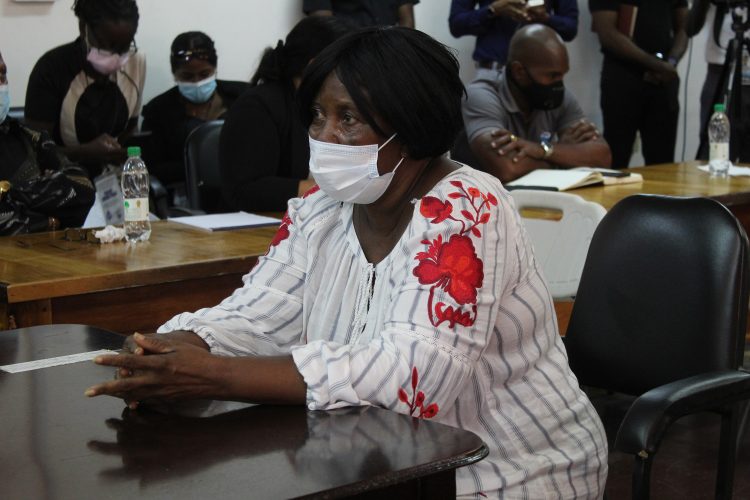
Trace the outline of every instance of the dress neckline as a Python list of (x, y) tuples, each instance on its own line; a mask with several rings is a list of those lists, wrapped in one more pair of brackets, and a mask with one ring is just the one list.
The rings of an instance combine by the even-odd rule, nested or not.
[[(345, 237), (350, 249), (362, 266), (373, 266), (376, 274), (379, 270), (389, 266), (396, 250), (401, 246), (410, 226), (414, 223), (414, 218), (418, 212), (416, 205), (421, 198), (415, 198), (411, 201), (415, 206), (415, 210), (412, 211), (412, 216), (409, 222), (389, 253), (377, 264), (373, 264), (367, 260), (355, 230), (353, 219), (353, 212), (354, 204), (346, 202), (342, 203), (342, 208), (339, 215), (339, 219), (346, 232)], [(450, 172), (433, 186), (422, 198), (430, 195), (443, 184), (450, 181), (454, 177), (465, 172), (472, 167), (456, 162), (461, 167)]]

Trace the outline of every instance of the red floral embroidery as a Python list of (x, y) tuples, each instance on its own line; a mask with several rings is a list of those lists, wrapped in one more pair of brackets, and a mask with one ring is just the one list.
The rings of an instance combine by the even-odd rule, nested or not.
[(320, 189), (320, 187), (316, 184), (308, 190), (302, 195), (302, 198), (306, 198), (319, 191)]
[(445, 220), (451, 215), (453, 207), (449, 201), (443, 202), (433, 197), (425, 197), (420, 204), (420, 213), (427, 218), (432, 218), (431, 223), (439, 223)]
[(406, 392), (403, 388), (399, 388), (398, 395), (399, 400), (409, 406), (410, 413), (413, 417), (417, 409), (419, 409), (419, 414), (415, 417), (428, 419), (436, 416), (439, 411), (439, 406), (435, 403), (430, 404), (425, 407), (425, 394), (421, 391), (416, 391), (418, 383), (418, 375), (417, 368), (413, 367), (411, 380), (412, 392), (412, 399), (410, 400)]
[[(476, 254), (474, 245), (467, 233), (479, 238), (483, 237), (478, 227), (490, 221), (489, 205), (497, 206), (498, 201), (491, 193), (485, 194), (473, 187), (466, 189), (460, 181), (451, 181), (452, 185), (461, 190), (448, 194), (451, 199), (467, 199), (474, 210), (461, 210), (463, 220), (453, 217), (453, 205), (448, 201), (444, 202), (434, 197), (424, 197), (420, 204), (420, 213), (430, 219), (432, 223), (438, 223), (448, 219), (461, 223), (461, 230), (459, 234), (453, 234), (446, 243), (440, 235), (433, 241), (423, 240), (423, 244), (428, 245), (427, 251), (418, 253), (415, 259), (421, 262), (414, 268), (413, 273), (422, 285), (431, 285), (428, 303), (428, 309), (431, 322), (435, 327), (446, 321), (451, 329), (457, 324), (464, 326), (472, 326), (476, 319), (476, 305), (472, 306), (470, 311), (464, 311), (460, 306), (476, 303), (478, 290), (483, 284), (483, 264)], [(439, 287), (446, 291), (459, 307), (446, 306), (442, 301), (433, 306), (434, 292)]]
[[(272, 247), (276, 246), (283, 241), (288, 238), (290, 234), (289, 230), (289, 226), (292, 225), (292, 221), (288, 215), (288, 213), (285, 213), (279, 228), (276, 234), (270, 244), (269, 251), (271, 246)], [(320, 190), (319, 185), (314, 185), (302, 195), (302, 198), (306, 198), (312, 195)]]
[(281, 242), (288, 238), (290, 234), (288, 227), (292, 225), (292, 221), (288, 215), (288, 213), (285, 213), (284, 217), (283, 217), (279, 228), (273, 239), (270, 244), (270, 247), (275, 247)]

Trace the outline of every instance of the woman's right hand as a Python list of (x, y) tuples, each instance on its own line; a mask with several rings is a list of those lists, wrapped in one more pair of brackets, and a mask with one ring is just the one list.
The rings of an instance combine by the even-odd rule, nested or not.
[[(146, 350), (136, 342), (135, 335), (137, 334), (147, 338), (162, 338), (178, 342), (183, 342), (197, 346), (208, 350), (208, 346), (194, 332), (179, 331), (162, 334), (153, 333), (147, 334), (141, 334), (137, 332), (128, 336), (124, 342), (122, 352), (139, 356), (159, 353)], [(116, 368), (115, 379), (121, 379), (135, 376), (137, 372), (131, 369), (123, 367)], [(139, 401), (125, 399), (125, 401), (128, 407), (133, 410), (138, 407)]]
[[(216, 386), (216, 375), (222, 371), (217, 368), (220, 359), (209, 354), (207, 346), (168, 338), (167, 335), (144, 335), (135, 333), (128, 348), (129, 352), (112, 355), (97, 356), (94, 362), (100, 365), (115, 367), (117, 375), (114, 380), (94, 385), (85, 392), (86, 396), (91, 397), (106, 395), (122, 398), (132, 410), (136, 408), (142, 400), (173, 401), (184, 399), (213, 398), (220, 386)], [(139, 347), (143, 354), (135, 354)], [(127, 373), (124, 377), (118, 376), (122, 373)]]

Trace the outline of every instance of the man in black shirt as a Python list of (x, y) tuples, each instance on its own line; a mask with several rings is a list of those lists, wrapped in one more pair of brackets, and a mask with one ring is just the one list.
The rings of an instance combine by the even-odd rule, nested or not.
[(687, 0), (589, 0), (589, 8), (592, 13), (593, 29), (598, 35), (604, 56), (601, 78), (601, 105), (604, 121), (604, 136), (611, 148), (613, 157), (612, 166), (619, 168), (628, 167), (636, 132), (640, 131), (646, 165), (673, 162), (679, 111), (678, 91), (679, 81), (676, 66), (687, 48), (686, 24), (688, 12)]
[(413, 7), (420, 0), (303, 0), (303, 11), (308, 15), (336, 15), (347, 19), (357, 26), (362, 27), (378, 25), (397, 25), (411, 28), (415, 27)]

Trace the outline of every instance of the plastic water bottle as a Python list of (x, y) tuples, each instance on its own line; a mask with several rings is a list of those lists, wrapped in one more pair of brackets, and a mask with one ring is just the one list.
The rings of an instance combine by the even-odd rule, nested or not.
[(141, 151), (139, 147), (129, 147), (127, 150), (128, 158), (122, 167), (121, 186), (124, 202), (124, 227), (128, 242), (147, 241), (151, 233), (151, 225), (149, 219), (149, 175), (145, 164), (140, 157)]
[(709, 170), (712, 176), (718, 176), (722, 177), (727, 176), (731, 163), (729, 157), (730, 123), (725, 111), (725, 104), (715, 104), (714, 108), (714, 112), (709, 122), (708, 128), (709, 146)]

